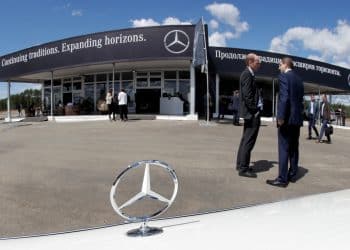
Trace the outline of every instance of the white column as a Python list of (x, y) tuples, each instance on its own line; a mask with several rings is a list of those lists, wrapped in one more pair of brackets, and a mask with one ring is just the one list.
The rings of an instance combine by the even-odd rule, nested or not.
[(219, 114), (219, 96), (220, 82), (220, 78), (218, 74), (216, 74), (216, 91), (215, 106), (215, 110), (217, 117)]
[(114, 85), (115, 79), (115, 63), (113, 63), (113, 68), (112, 79), (112, 83), (113, 97), (114, 99), (115, 92), (115, 88), (114, 90), (115, 86), (114, 88), (115, 83)]
[(190, 70), (190, 101), (189, 99), (190, 105), (190, 115), (194, 115), (195, 113), (195, 69), (193, 65), (191, 65)]
[(320, 85), (318, 85), (318, 94), (319, 98), (318, 103), (318, 108), (319, 112), (318, 113), (318, 124), (321, 125), (321, 98)]
[(8, 82), (8, 87), (7, 91), (8, 89), (7, 94), (8, 94), (7, 103), (7, 112), (8, 110), (7, 115), (8, 117), (7, 118), (8, 122), (11, 122), (11, 106), (10, 108), (11, 101), (10, 103), (11, 89), (10, 91), (11, 87), (11, 82)]
[(44, 84), (45, 83), (41, 82), (41, 93), (42, 91), (41, 96), (41, 103), (42, 115), (45, 109), (44, 103), (45, 99), (44, 94)]
[(51, 104), (50, 116), (53, 117), (53, 71), (51, 71), (51, 89), (50, 87), (51, 93), (51, 99), (50, 104), (51, 102), (50, 106)]
[(275, 79), (273, 79), (272, 82), (273, 86), (272, 87), (272, 120), (274, 123), (275, 119), (275, 115), (276, 117), (275, 110)]

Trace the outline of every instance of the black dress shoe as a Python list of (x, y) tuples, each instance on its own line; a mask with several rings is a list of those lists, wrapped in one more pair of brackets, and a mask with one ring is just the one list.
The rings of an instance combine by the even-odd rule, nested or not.
[(275, 180), (267, 180), (266, 183), (270, 185), (278, 187), (282, 187), (284, 188), (288, 186), (288, 182), (283, 182), (278, 179), (273, 179)]
[(297, 181), (297, 175), (295, 174), (288, 174), (288, 181), (294, 183)]
[(257, 178), (257, 175), (250, 170), (252, 169), (242, 169), (240, 170), (239, 171), (239, 176), (247, 177), (250, 178)]

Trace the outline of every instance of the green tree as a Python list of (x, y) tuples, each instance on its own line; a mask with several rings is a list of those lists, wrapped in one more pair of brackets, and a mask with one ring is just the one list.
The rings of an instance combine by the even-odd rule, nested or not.
[[(11, 109), (17, 109), (15, 108), (19, 106), (17, 105), (22, 105), (22, 108), (27, 108), (31, 105), (35, 105), (33, 106), (36, 107), (41, 106), (41, 90), (35, 89), (28, 89), (18, 94), (13, 95), (12, 94), (10, 98), (11, 102)], [(8, 110), (7, 109), (7, 98), (5, 98), (0, 100), (0, 111)]]

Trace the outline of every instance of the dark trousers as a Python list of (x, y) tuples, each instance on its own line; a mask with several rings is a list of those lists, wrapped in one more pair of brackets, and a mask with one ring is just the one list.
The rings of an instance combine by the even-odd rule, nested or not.
[[(300, 126), (294, 125), (284, 125), (278, 128), (278, 145), (279, 167), (279, 174), (278, 179), (284, 182), (288, 182), (288, 173), (292, 175), (296, 174), (298, 170), (299, 152), (299, 144), (300, 130)], [(288, 172), (288, 160), (290, 164), (290, 168)]]
[(249, 167), (250, 160), (251, 156), (251, 152), (255, 145), (259, 130), (261, 121), (260, 120), (260, 116), (256, 117), (251, 118), (253, 119), (245, 119), (244, 121), (244, 125), (243, 132), (242, 136), (237, 155), (237, 159), (236, 163), (237, 168), (241, 170), (248, 169)]
[(316, 137), (319, 137), (319, 134), (317, 129), (315, 125), (316, 121), (316, 120), (313, 114), (309, 114), (308, 121), (308, 130), (309, 138), (313, 137), (312, 136), (312, 129), (313, 129), (316, 135)]
[(111, 115), (113, 114), (113, 120), (115, 120), (115, 107), (113, 106), (116, 106), (112, 103), (113, 104), (109, 104), (107, 105), (108, 109), (108, 113), (110, 121), (112, 119)]
[(234, 110), (232, 111), (233, 113), (233, 124), (238, 125), (239, 123), (239, 115), (238, 110)]
[(123, 120), (128, 120), (127, 113), (128, 115), (128, 112), (127, 105), (119, 105), (120, 115), (120, 119)]
[(221, 104), (219, 107), (219, 113), (217, 119), (218, 117), (218, 121), (220, 119), (224, 119), (225, 111), (225, 106)]

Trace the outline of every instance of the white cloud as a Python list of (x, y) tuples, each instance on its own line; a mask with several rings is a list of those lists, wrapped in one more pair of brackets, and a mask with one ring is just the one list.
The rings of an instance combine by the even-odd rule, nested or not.
[(71, 15), (74, 16), (82, 16), (83, 15), (83, 11), (81, 10), (72, 10), (72, 11)]
[(241, 21), (240, 18), (240, 12), (238, 8), (232, 4), (226, 3), (218, 3), (214, 2), (214, 3), (206, 6), (205, 9), (210, 12), (210, 14), (220, 22), (224, 24), (229, 25), (232, 29), (233, 27), (233, 32), (230, 33), (234, 34), (232, 38), (239, 38), (241, 34), (241, 33), (245, 32), (249, 30), (249, 26), (247, 22), (245, 21)]
[(210, 19), (209, 26), (210, 28), (215, 30), (216, 29), (220, 28), (219, 27), (219, 25), (218, 21), (217, 21), (213, 19), (211, 21)]
[(230, 32), (226, 32), (222, 33), (218, 32), (213, 32), (209, 37), (209, 42), (210, 46), (215, 46), (222, 47), (226, 46), (227, 42), (226, 43), (227, 39), (232, 39), (234, 36), (235, 35)]
[(350, 68), (350, 25), (345, 21), (339, 20), (336, 27), (332, 29), (325, 28), (321, 29), (315, 29), (308, 27), (293, 27), (289, 29), (283, 34), (275, 37), (271, 40), (270, 49), (272, 51), (284, 53), (289, 53), (294, 50), (301, 50), (310, 51), (310, 58), (317, 60), (320, 60)]
[(135, 27), (143, 27), (150, 26), (169, 25), (184, 25), (191, 24), (191, 21), (180, 21), (178, 18), (174, 17), (167, 17), (160, 23), (156, 21), (151, 18), (146, 19), (146, 18), (137, 19), (131, 20), (132, 26)]
[(142, 18), (140, 19), (131, 20), (133, 27), (139, 27), (154, 26), (158, 26), (161, 24), (155, 21), (151, 18), (145, 19), (146, 18)]
[(178, 18), (174, 17), (168, 17), (164, 19), (162, 23), (164, 25), (184, 25), (191, 24), (191, 22), (189, 21), (180, 21)]

